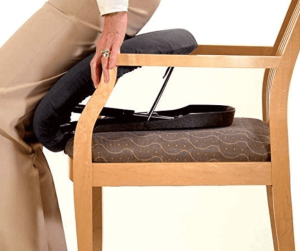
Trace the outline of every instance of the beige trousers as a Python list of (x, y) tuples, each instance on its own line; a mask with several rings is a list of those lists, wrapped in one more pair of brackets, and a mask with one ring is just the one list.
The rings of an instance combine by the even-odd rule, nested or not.
[(95, 0), (54, 0), (48, 2), (29, 19), (7, 42), (0, 50), (0, 202), (0, 251), (63, 251), (67, 250), (57, 198), (51, 172), (42, 151), (41, 145), (37, 143), (28, 143), (32, 135), (31, 122), (35, 107), (50, 87), (72, 66), (95, 48), (94, 43), (99, 35), (100, 19), (99, 11)]
[[(43, 154), (41, 145), (32, 141), (32, 117), (38, 103), (54, 83), (69, 69), (76, 63), (95, 50), (95, 42), (100, 34), (103, 26), (96, 0), (50, 0), (39, 10), (0, 48), (0, 203), (0, 251), (63, 251), (67, 250), (58, 203), (52, 176), (46, 160)], [(130, 0), (128, 12), (128, 22), (127, 35), (134, 35), (150, 18), (159, 4), (160, 0)]]

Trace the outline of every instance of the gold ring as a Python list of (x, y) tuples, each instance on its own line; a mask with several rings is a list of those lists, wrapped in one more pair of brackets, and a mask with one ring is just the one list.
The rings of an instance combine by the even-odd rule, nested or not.
[(103, 57), (109, 57), (111, 52), (109, 49), (107, 49), (99, 51), (102, 53)]

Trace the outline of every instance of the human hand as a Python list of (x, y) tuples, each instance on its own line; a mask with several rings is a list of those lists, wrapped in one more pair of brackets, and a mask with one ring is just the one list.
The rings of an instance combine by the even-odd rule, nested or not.
[[(99, 85), (101, 76), (100, 75), (100, 68), (102, 64), (102, 69), (105, 83), (109, 83), (109, 69), (113, 69), (116, 65), (117, 55), (119, 54), (121, 45), (122, 45), (124, 39), (127, 26), (127, 12), (120, 12), (116, 13), (109, 14), (104, 16), (104, 26), (103, 31), (101, 35), (96, 44), (96, 52), (93, 58), (90, 63), (91, 70), (91, 74), (92, 78), (95, 88)], [(105, 57), (101, 51), (106, 50), (110, 50), (110, 57)]]

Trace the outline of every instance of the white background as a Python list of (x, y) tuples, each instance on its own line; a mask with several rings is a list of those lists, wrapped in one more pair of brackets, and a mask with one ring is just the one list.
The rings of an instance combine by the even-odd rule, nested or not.
[[(220, 187), (104, 188), (104, 251), (126, 250), (187, 251), (205, 250), (216, 251), (269, 251), (273, 250), (265, 186), (226, 186)], [(199, 44), (258, 45), (272, 46), (290, 1), (286, 0), (216, 0), (212, 1), (198, 0), (188, 0), (182, 1), (162, 0), (160, 7), (141, 33), (168, 28), (184, 28), (192, 32)], [(232, 105), (237, 108), (236, 116), (261, 118), (260, 96), (263, 70), (208, 69), (176, 69), (157, 109), (171, 109), (193, 103), (211, 103)], [(132, 108), (142, 111), (149, 109), (162, 83), (161, 79), (164, 69), (160, 68), (144, 68), (127, 75), (120, 80), (109, 102), (109, 106)], [(299, 127), (300, 61), (296, 66), (292, 80), (289, 99), (289, 132), (292, 198), (296, 247), (300, 250), (300, 198), (298, 146), (300, 139)], [(68, 178), (68, 159), (63, 153), (55, 154), (45, 151), (55, 180), (69, 251), (77, 251), (76, 240), (72, 183)], [(10, 0), (0, 2), (0, 46), (37, 10), (43, 5), (43, 0)]]

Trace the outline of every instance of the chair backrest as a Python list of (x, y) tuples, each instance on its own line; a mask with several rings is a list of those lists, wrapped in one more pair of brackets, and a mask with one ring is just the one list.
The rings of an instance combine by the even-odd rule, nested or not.
[[(265, 73), (263, 87), (263, 118), (265, 122), (269, 123), (270, 117), (270, 109), (272, 105), (272, 99), (274, 103), (279, 101), (272, 93), (272, 90), (274, 86), (275, 81), (281, 81), (281, 86), (280, 84), (282, 95), (287, 94), (289, 89), (291, 73), (286, 71), (293, 70), (297, 57), (300, 47), (299, 32), (300, 34), (300, 23), (299, 19), (300, 9), (300, 0), (292, 0), (278, 35), (272, 51), (272, 55), (278, 56), (282, 56), (282, 60), (279, 69), (267, 69)], [(282, 102), (280, 102), (286, 110), (287, 107), (287, 95), (285, 99), (281, 97)], [(278, 74), (278, 70), (284, 71), (285, 73)]]

